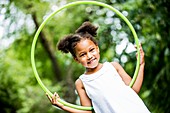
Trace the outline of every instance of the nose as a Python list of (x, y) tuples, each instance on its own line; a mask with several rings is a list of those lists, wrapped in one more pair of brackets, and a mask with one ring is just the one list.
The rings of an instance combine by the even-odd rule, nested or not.
[(92, 57), (92, 54), (91, 53), (87, 53), (87, 57), (89, 61)]

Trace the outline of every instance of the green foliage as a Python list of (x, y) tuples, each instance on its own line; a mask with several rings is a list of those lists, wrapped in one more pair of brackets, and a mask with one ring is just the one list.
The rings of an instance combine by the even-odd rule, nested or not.
[[(37, 70), (43, 82), (51, 92), (58, 92), (60, 96), (71, 103), (75, 103), (77, 98), (74, 89), (74, 82), (84, 70), (81, 66), (74, 62), (71, 55), (67, 55), (57, 51), (56, 46), (59, 39), (67, 34), (73, 33), (82, 22), (88, 20), (99, 26), (98, 36), (96, 37), (99, 44), (101, 56), (101, 62), (108, 61), (118, 61), (132, 77), (136, 63), (136, 59), (135, 52), (128, 52), (129, 45), (134, 44), (134, 39), (127, 25), (115, 14), (107, 9), (98, 6), (88, 5), (80, 5), (62, 11), (52, 18), (43, 29), (42, 31), (52, 54), (57, 59), (56, 63), (59, 67), (58, 68), (61, 73), (60, 75), (56, 75), (52, 64), (52, 61), (46, 48), (41, 40), (41, 35), (37, 43), (35, 55)], [(20, 113), (28, 112), (39, 113), (39, 112), (46, 113), (58, 112), (63, 113), (65, 112), (52, 107), (41, 88), (37, 83), (32, 70), (30, 60), (30, 52), (32, 40), (35, 32), (37, 28), (35, 22), (36, 20), (38, 25), (53, 11), (65, 3), (61, 0), (56, 1), (54, 0), (30, 0), (32, 1), (23, 0), (21, 5), (20, 0), (12, 0), (12, 1), (1, 3), (0, 6), (3, 17), (0, 17), (0, 21), (2, 20), (4, 24), (0, 23), (0, 27), (4, 27), (4, 31), (2, 39), (7, 39), (13, 43), (5, 48), (0, 48), (0, 107), (2, 112), (7, 113), (15, 112)], [(100, 0), (101, 2), (108, 3), (122, 12), (130, 21), (134, 27), (143, 46), (145, 53), (145, 59), (146, 63), (145, 72), (145, 76), (143, 86), (141, 90), (140, 95), (150, 110), (154, 113), (169, 113), (170, 100), (169, 96), (170, 92), (168, 85), (170, 81), (170, 59), (170, 32), (169, 28), (170, 26), (169, 19), (170, 15), (169, 12), (170, 2), (167, 0), (159, 1), (161, 0), (152, 0), (150, 1), (146, 0)], [(60, 76), (62, 80), (60, 81), (56, 78)], [(65, 2), (71, 2), (75, 0), (69, 0)]]
[[(147, 94), (147, 98), (145, 95), (145, 98), (146, 102), (153, 113), (157, 113), (170, 112), (168, 107), (170, 102), (170, 100), (168, 96), (170, 93), (170, 91), (168, 87), (168, 83), (170, 82), (169, 75), (170, 71), (169, 65), (170, 51), (169, 53), (170, 47), (169, 45), (170, 41), (170, 33), (169, 29), (168, 29), (170, 25), (167, 18), (169, 17), (169, 10), (170, 2), (167, 0), (162, 1), (156, 0), (149, 1), (145, 0), (139, 2), (135, 5), (139, 7), (130, 9), (130, 18), (133, 18), (133, 23), (138, 25), (141, 29), (136, 29), (140, 37), (141, 37), (146, 56), (145, 60), (146, 60), (145, 76), (144, 87), (143, 85), (144, 93), (142, 94)], [(124, 4), (125, 8), (128, 9), (128, 4)], [(164, 93), (159, 93), (162, 92)]]

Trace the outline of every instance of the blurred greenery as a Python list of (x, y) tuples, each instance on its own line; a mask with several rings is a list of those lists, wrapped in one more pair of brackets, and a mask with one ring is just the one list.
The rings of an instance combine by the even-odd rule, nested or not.
[[(97, 38), (101, 52), (101, 62), (108, 61), (118, 61), (131, 76), (133, 76), (136, 60), (135, 52), (133, 48), (134, 40), (130, 30), (124, 21), (113, 12), (105, 8), (92, 5), (79, 5), (62, 11), (50, 20), (43, 29), (40, 35), (37, 43), (35, 55), (37, 70), (43, 82), (51, 92), (58, 92), (61, 98), (69, 102), (77, 104), (77, 96), (75, 92), (74, 82), (84, 70), (81, 66), (74, 62), (71, 55), (62, 54), (62, 53), (56, 50), (56, 45), (59, 39), (65, 35), (72, 33), (85, 21), (90, 21), (96, 25), (100, 26), (99, 29)], [(41, 23), (51, 12), (64, 5), (75, 0), (6, 0), (1, 0), (0, 3), (0, 108), (2, 113), (51, 113), (55, 112), (60, 113), (66, 113), (54, 107), (53, 107), (48, 100), (40, 86), (38, 84), (33, 73), (30, 61), (30, 54), (31, 44), (35, 33)], [(146, 61), (144, 82), (141, 91), (139, 95), (143, 100), (152, 113), (169, 113), (170, 100), (169, 96), (170, 94), (170, 89), (168, 85), (170, 82), (170, 27), (169, 19), (170, 15), (170, 0), (97, 0), (106, 3), (114, 7), (124, 14), (130, 21), (134, 27), (145, 52), (145, 61)]]

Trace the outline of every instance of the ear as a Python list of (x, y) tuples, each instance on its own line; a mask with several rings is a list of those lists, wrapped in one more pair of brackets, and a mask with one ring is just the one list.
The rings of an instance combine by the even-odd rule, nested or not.
[(77, 57), (74, 57), (74, 60), (79, 63), (79, 59), (78, 61)]

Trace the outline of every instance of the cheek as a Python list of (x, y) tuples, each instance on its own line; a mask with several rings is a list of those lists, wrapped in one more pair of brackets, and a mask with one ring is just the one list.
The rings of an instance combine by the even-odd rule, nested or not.
[(98, 58), (99, 59), (100, 59), (100, 55), (99, 52), (97, 56)]
[(78, 58), (77, 61), (82, 64), (86, 61), (85, 58)]
[(86, 60), (82, 60), (78, 62), (80, 63), (80, 64), (85, 67), (87, 66), (87, 64)]
[(96, 56), (99, 57), (100, 57), (100, 52), (97, 50), (95, 53)]
[(100, 59), (100, 53), (98, 52), (97, 51), (96, 55), (95, 55), (98, 60)]

